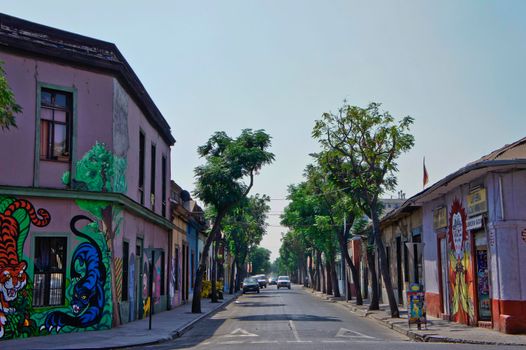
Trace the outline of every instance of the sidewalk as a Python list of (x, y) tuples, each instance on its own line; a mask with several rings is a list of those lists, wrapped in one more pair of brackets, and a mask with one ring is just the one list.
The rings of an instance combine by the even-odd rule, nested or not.
[(109, 330), (68, 333), (55, 335), (33, 337), (29, 338), (0, 341), (0, 350), (23, 350), (65, 349), (110, 349), (158, 343), (179, 337), (193, 326), (198, 321), (223, 308), (235, 299), (238, 295), (224, 294), (224, 300), (220, 303), (211, 304), (209, 299), (202, 299), (202, 314), (191, 314), (191, 303), (177, 307), (172, 310), (152, 315), (152, 330), (148, 331), (148, 318), (142, 320), (131, 322)]
[(353, 303), (356, 301), (348, 302), (341, 298), (335, 298), (324, 294), (320, 292), (313, 291), (309, 288), (304, 289), (323, 299), (340, 304), (360, 316), (369, 318), (411, 338), (416, 341), (429, 342), (466, 343), (475, 344), (498, 345), (519, 345), (526, 346), (526, 335), (517, 335), (505, 334), (491, 329), (487, 329), (479, 327), (472, 327), (457, 323), (432, 317), (427, 317), (428, 322), (426, 330), (423, 324), (421, 330), (417, 330), (417, 325), (412, 325), (410, 330), (408, 326), (407, 315), (407, 310), (403, 308), (399, 308), (400, 312), (400, 318), (389, 318), (389, 306), (385, 304), (380, 305), (380, 310), (376, 311), (368, 311), (368, 305), (357, 306)]

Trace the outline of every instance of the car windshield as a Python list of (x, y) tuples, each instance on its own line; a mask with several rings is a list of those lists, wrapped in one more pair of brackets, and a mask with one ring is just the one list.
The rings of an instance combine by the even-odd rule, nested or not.
[(277, 278), (279, 279), (277, 280), (287, 280), (288, 282), (289, 278), (288, 276), (281, 276)]
[(244, 284), (251, 283), (256, 283), (256, 280), (253, 278), (245, 278), (243, 282)]

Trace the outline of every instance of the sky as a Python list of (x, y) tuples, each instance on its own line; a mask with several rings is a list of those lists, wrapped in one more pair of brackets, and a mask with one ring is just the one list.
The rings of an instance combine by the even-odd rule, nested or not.
[(399, 158), (398, 189), (411, 196), (422, 189), (422, 161), (424, 156), (432, 184), (466, 164), (495, 149), (526, 136), (526, 19), (526, 1), (451, 0), (319, 1), (300, 0), (144, 1), (117, 0), (107, 1), (1, 1), (1, 12), (46, 25), (115, 43), (128, 61), (168, 122), (177, 141), (172, 150), (172, 179), (190, 192), (194, 187), (193, 169), (202, 162), (195, 151), (216, 131), (222, 130), (235, 137), (245, 128), (264, 129), (273, 137), (274, 164), (264, 167), (255, 180), (254, 193), (264, 193), (272, 197), (268, 231), (261, 245), (272, 251), (272, 259), (277, 258), (281, 235), (287, 229), (279, 226), (279, 216), (286, 204), (287, 186), (302, 181), (303, 168), (311, 161), (308, 154), (318, 150), (318, 144), (310, 138), (313, 124), (323, 112), (336, 111), (345, 99), (352, 105), (365, 106), (372, 101), (382, 103), (382, 107), (398, 118), (409, 115), (416, 119), (412, 129), (416, 141), (414, 148)]

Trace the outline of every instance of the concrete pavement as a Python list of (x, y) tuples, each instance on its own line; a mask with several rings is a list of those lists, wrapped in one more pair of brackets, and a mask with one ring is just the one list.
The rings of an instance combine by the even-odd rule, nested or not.
[[(199, 327), (195, 327), (179, 338), (165, 343), (148, 346), (149, 350), (197, 349), (202, 350), (254, 350), (296, 350), (340, 350), (347, 349), (360, 350), (409, 350), (432, 349), (463, 350), (485, 350), (502, 349), (502, 346), (490, 345), (483, 345), (415, 342), (369, 318), (361, 317), (345, 308), (338, 303), (318, 298), (295, 284), (291, 290), (278, 290), (273, 286), (262, 290), (260, 294), (252, 294), (244, 295), (224, 309), (199, 323)], [(516, 349), (523, 350), (521, 346), (508, 346), (506, 350)]]
[(215, 312), (222, 309), (238, 296), (225, 294), (222, 302), (213, 304), (207, 299), (202, 299), (202, 314), (191, 314), (191, 303), (180, 306), (172, 310), (152, 315), (152, 331), (148, 330), (148, 319), (131, 322), (109, 330), (70, 333), (1, 341), (0, 342), (0, 350), (16, 350), (73, 349), (77, 350), (86, 349), (108, 349), (123, 348), (133, 346), (144, 346), (168, 341), (178, 337), (190, 329), (197, 322), (211, 315)]
[(309, 288), (304, 289), (325, 300), (334, 302), (347, 308), (360, 316), (370, 318), (388, 327), (417, 341), (428, 342), (436, 342), (459, 343), (489, 345), (507, 345), (526, 346), (526, 335), (514, 335), (506, 334), (490, 329), (478, 327), (472, 327), (428, 316), (428, 322), (427, 329), (418, 330), (416, 325), (412, 325), (410, 330), (407, 322), (407, 310), (400, 307), (400, 318), (389, 318), (389, 305), (381, 305), (379, 311), (368, 311), (368, 305), (356, 306), (353, 301), (349, 303), (341, 298), (337, 299), (326, 295), (320, 292), (316, 292)]

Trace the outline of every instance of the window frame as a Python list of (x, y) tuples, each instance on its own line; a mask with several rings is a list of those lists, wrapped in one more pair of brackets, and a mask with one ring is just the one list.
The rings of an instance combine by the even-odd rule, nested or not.
[[(40, 147), (39, 157), (41, 161), (49, 161), (67, 163), (71, 162), (72, 120), (72, 111), (73, 113), (72, 102), (73, 98), (72, 93), (43, 87), (40, 89), (41, 97), (39, 106), (40, 118), (40, 125), (39, 123), (41, 142), (44, 133), (43, 130), (43, 124), (44, 120), (47, 121), (48, 127), (48, 139), (46, 143), (47, 153), (42, 155), (43, 151), (42, 147)], [(67, 155), (54, 155), (54, 145), (55, 131), (57, 125), (65, 126), (65, 140), (66, 144), (64, 148)], [(49, 105), (44, 104), (42, 98), (43, 92), (48, 93), (52, 96), (61, 95), (65, 96), (66, 101), (64, 108), (58, 106), (53, 104)], [(65, 112), (65, 122), (55, 120), (55, 111), (61, 112)], [(52, 111), (52, 119), (42, 118), (42, 109)]]
[[(41, 161), (49, 162), (70, 163), (70, 168), (71, 178), (75, 178), (76, 174), (77, 152), (77, 122), (78, 112), (77, 108), (78, 92), (76, 87), (62, 86), (38, 81), (36, 85), (35, 114), (35, 141), (34, 152), (33, 175), (33, 187), (39, 187), (40, 165)], [(54, 90), (58, 92), (67, 93), (71, 94), (71, 100), (70, 135), (70, 157), (68, 161), (62, 161), (49, 159), (41, 159), (40, 155), (41, 133), (41, 110), (42, 90)]]
[[(37, 235), (33, 237), (32, 242), (31, 250), (33, 254), (33, 292), (32, 307), (36, 308), (44, 308), (65, 306), (66, 300), (66, 279), (70, 272), (70, 264), (68, 250), (70, 250), (70, 234), (47, 234), (45, 235)], [(35, 302), (36, 298), (34, 284), (36, 280), (35, 276), (37, 275), (35, 264), (36, 257), (37, 241), (40, 239), (61, 239), (65, 240), (64, 249), (65, 247), (64, 255), (64, 259), (62, 271), (59, 272), (62, 273), (61, 304), (49, 304), (50, 299), (51, 281), (49, 278), (44, 289), (44, 305), (36, 305)], [(47, 275), (58, 272), (48, 272), (43, 273)]]
[(138, 188), (140, 204), (144, 206), (145, 178), (145, 166), (146, 136), (142, 128), (139, 132), (139, 169), (138, 184)]

